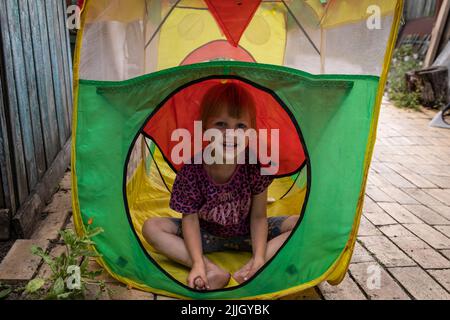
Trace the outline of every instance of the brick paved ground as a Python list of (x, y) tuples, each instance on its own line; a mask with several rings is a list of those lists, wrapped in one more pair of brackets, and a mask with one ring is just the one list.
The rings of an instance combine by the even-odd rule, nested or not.
[[(324, 283), (315, 288), (288, 298), (293, 299), (450, 299), (450, 130), (429, 128), (428, 124), (434, 112), (415, 112), (400, 110), (386, 104), (382, 109), (377, 143), (369, 177), (362, 219), (353, 259), (345, 279), (337, 288)], [(52, 245), (50, 241), (56, 239), (58, 230), (65, 227), (71, 227), (70, 178), (69, 173), (61, 183), (61, 188), (48, 207), (41, 222), (32, 238), (28, 240), (17, 240), (0, 266), (0, 282), (25, 282), (36, 276), (46, 276), (50, 271), (28, 252), (31, 245), (36, 244), (49, 248), (55, 256), (62, 251), (62, 247)], [(115, 291), (113, 299), (168, 299), (163, 297), (128, 289), (106, 275), (102, 277)], [(96, 268), (96, 264), (92, 262), (92, 269)]]

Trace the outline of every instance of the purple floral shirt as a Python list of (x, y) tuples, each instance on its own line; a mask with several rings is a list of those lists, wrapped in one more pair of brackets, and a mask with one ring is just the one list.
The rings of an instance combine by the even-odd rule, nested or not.
[(248, 164), (238, 165), (234, 173), (227, 183), (223, 184), (217, 184), (209, 177), (202, 164), (185, 164), (178, 173), (175, 180), (170, 201), (170, 207), (174, 210), (184, 215), (193, 214), (198, 214), (201, 228), (206, 231), (216, 236), (227, 238), (231, 237), (248, 235), (250, 232), (250, 212), (252, 196), (259, 194), (265, 190), (273, 181), (273, 177), (261, 175), (259, 165)]

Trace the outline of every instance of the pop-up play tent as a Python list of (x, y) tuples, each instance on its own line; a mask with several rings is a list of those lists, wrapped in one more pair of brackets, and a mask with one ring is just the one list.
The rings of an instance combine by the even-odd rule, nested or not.
[[(72, 162), (74, 219), (77, 232), (83, 233), (89, 221), (96, 227), (102, 227), (105, 231), (94, 238), (96, 250), (102, 255), (98, 262), (116, 279), (139, 289), (175, 297), (199, 299), (277, 298), (306, 289), (326, 280), (336, 286), (344, 278), (353, 250), (361, 214), (367, 175), (375, 140), (378, 117), (389, 64), (397, 34), (403, 2), (399, 0), (291, 0), (277, 1), (243, 0), (86, 0), (82, 12), (82, 26), (78, 37), (75, 67), (75, 93)], [(279, 170), (269, 190), (268, 216), (285, 215), (301, 215), (298, 224), (275, 256), (253, 277), (241, 285), (231, 280), (226, 288), (213, 291), (197, 291), (186, 286), (188, 269), (168, 260), (145, 242), (140, 228), (149, 217), (181, 217), (168, 207), (172, 186), (179, 166), (171, 161), (171, 132), (179, 127), (192, 131), (192, 124), (199, 116), (199, 107), (203, 94), (213, 85), (231, 82), (246, 87), (256, 102), (257, 128), (280, 128)], [(232, 273), (250, 258), (249, 253), (231, 251), (208, 254), (210, 259)]]

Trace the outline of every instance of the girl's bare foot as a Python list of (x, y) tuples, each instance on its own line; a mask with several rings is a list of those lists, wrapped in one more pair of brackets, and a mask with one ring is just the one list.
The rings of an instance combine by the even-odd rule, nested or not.
[(244, 266), (233, 274), (233, 278), (240, 284), (248, 280), (249, 279), (245, 279), (246, 274), (249, 272), (251, 267), (253, 263), (253, 259), (250, 259)]
[(224, 288), (228, 283), (230, 279), (230, 274), (219, 267), (213, 263), (209, 261), (207, 261), (206, 266), (206, 275), (208, 279), (209, 285), (209, 290), (213, 290), (220, 289)]

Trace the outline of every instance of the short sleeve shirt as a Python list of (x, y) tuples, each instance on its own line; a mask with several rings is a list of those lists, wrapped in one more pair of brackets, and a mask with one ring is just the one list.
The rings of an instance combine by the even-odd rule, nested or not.
[(260, 166), (255, 164), (242, 164), (237, 166), (235, 171), (227, 183), (223, 184), (217, 184), (208, 175), (202, 164), (186, 164), (179, 171), (175, 180), (170, 201), (170, 207), (174, 210), (184, 215), (193, 214), (198, 214), (201, 228), (210, 233), (216, 236), (223, 237), (231, 237), (248, 235), (250, 232), (250, 213), (252, 196), (262, 193), (273, 181), (273, 176), (261, 175)]

